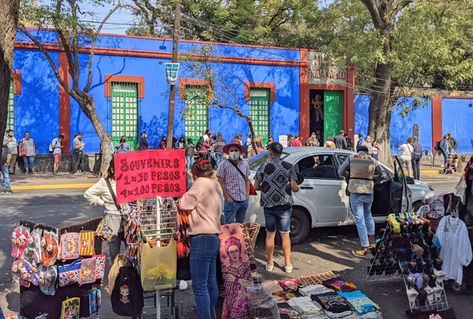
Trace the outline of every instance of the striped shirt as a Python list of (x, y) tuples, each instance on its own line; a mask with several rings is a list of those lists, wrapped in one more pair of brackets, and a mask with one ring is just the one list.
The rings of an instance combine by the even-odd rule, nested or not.
[[(222, 178), (227, 191), (234, 201), (244, 201), (248, 199), (246, 181), (240, 173), (229, 160), (224, 160), (219, 166), (217, 172), (217, 177)], [(250, 170), (247, 162), (243, 160), (240, 160), (237, 165), (241, 171), (247, 178), (250, 174)]]

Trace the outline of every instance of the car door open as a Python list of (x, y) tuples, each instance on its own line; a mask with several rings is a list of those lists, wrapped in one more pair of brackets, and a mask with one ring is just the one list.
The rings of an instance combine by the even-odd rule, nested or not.
[(408, 190), (404, 173), (399, 159), (395, 156), (393, 159), (394, 168), (394, 172), (390, 172), (380, 165), (377, 165), (374, 178), (375, 183), (374, 190), (374, 199), (372, 207), (372, 212), (373, 216), (385, 216), (390, 213), (398, 213), (407, 211), (409, 206), (409, 201)]

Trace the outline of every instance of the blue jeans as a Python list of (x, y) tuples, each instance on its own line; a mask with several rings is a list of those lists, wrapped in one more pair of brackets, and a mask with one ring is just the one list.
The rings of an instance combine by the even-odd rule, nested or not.
[(1, 167), (2, 177), (0, 181), (0, 188), (6, 187), (6, 190), (11, 190), (11, 186), (10, 182), (9, 171), (8, 165), (4, 165)]
[(289, 233), (291, 226), (291, 208), (284, 206), (275, 206), (277, 207), (265, 208), (264, 209), (265, 223), (265, 227), (267, 232), (274, 232), (278, 230), (281, 233)]
[(248, 207), (248, 200), (242, 201), (236, 201), (228, 202), (226, 199), (224, 202), (224, 224), (239, 223), (244, 223), (247, 209)]
[(375, 225), (374, 220), (371, 213), (371, 208), (373, 201), (373, 195), (363, 194), (355, 194), (351, 193), (350, 196), (350, 200), (351, 210), (354, 216), (355, 222), (362, 247), (369, 247), (369, 243), (368, 236), (371, 236), (375, 234)]
[(196, 235), (191, 238), (190, 243), (190, 269), (192, 280), (192, 287), (197, 308), (197, 314), (199, 319), (206, 319), (215, 318), (215, 308), (217, 304), (218, 296), (217, 274), (216, 263), (220, 245), (220, 238), (216, 235)]
[(194, 162), (194, 156), (186, 156), (186, 162), (187, 170), (190, 170)]
[(448, 161), (448, 154), (446, 150), (440, 149), (442, 150), (440, 150), (443, 156), (444, 160), (444, 164), (446, 164)]
[(35, 167), (35, 160), (34, 156), (23, 156), (24, 169), (28, 172), (28, 169), (34, 169)]
[(216, 166), (218, 167), (223, 160), (225, 159), (223, 154), (221, 153), (214, 153), (214, 158)]

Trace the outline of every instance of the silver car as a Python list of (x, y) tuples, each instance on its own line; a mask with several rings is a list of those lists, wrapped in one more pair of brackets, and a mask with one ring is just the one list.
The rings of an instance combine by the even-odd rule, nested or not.
[[(300, 186), (300, 191), (292, 194), (294, 200), (292, 216), (291, 236), (293, 243), (299, 243), (303, 241), (309, 232), (310, 228), (321, 227), (349, 225), (354, 223), (353, 216), (350, 211), (349, 199), (346, 193), (346, 180), (338, 175), (338, 168), (344, 162), (346, 158), (355, 153), (346, 150), (311, 147), (289, 147), (284, 149), (282, 156), (284, 160), (294, 165), (296, 172), (304, 177), (304, 181)], [(376, 222), (385, 222), (388, 214), (392, 212), (409, 211), (418, 207), (423, 200), (434, 195), (433, 190), (427, 183), (414, 180), (405, 176), (398, 159), (394, 157), (394, 172), (386, 166), (380, 163), (375, 175), (375, 185), (374, 202), (372, 208), (372, 212)], [(258, 192), (258, 196), (250, 196), (249, 207), (247, 211), (247, 221), (256, 222), (264, 226), (264, 215)], [(254, 179), (255, 172), (268, 158), (267, 152), (263, 152), (249, 159), (249, 165), (252, 172), (250, 179)]]

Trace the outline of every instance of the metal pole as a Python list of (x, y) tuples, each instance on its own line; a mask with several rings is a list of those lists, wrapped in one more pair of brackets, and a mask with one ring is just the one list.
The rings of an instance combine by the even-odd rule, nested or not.
[[(168, 121), (167, 144), (167, 149), (173, 149), (173, 140), (174, 118), (174, 113), (175, 97), (176, 89), (175, 85), (170, 85), (169, 111), (168, 112)], [(172, 59), (172, 63), (176, 63), (178, 55), (178, 43), (179, 37), (180, 21), (181, 9), (180, 4), (177, 4), (175, 12), (174, 24), (173, 31), (173, 38)]]

